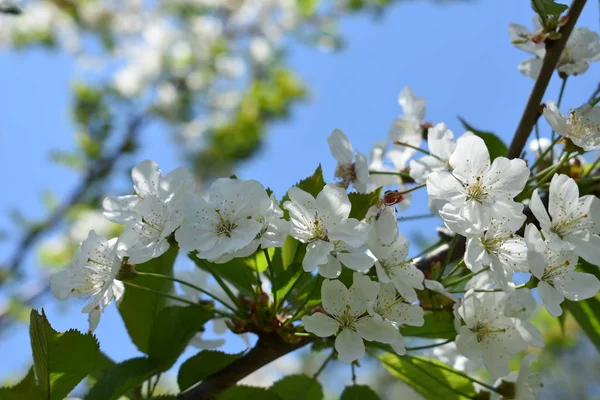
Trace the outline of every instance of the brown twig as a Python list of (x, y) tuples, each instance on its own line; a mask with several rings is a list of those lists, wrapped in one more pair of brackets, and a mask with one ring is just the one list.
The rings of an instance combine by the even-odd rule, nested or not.
[(53, 211), (43, 223), (38, 224), (26, 233), (18, 244), (14, 253), (7, 265), (7, 275), (16, 272), (20, 267), (24, 258), (29, 250), (37, 241), (43, 233), (48, 231), (55, 227), (64, 217), (72, 206), (79, 203), (90, 191), (98, 181), (109, 175), (119, 158), (129, 150), (133, 145), (142, 125), (143, 118), (138, 116), (132, 118), (128, 125), (126, 134), (120, 145), (111, 153), (99, 160), (92, 166), (87, 171), (85, 175), (79, 184), (63, 204)]
[(305, 338), (297, 343), (286, 343), (276, 334), (261, 333), (255, 346), (246, 354), (221, 370), (207, 378), (198, 385), (185, 392), (178, 395), (178, 400), (211, 400), (215, 399), (224, 391), (233, 386), (240, 380), (262, 367), (279, 358), (298, 349), (303, 347), (311, 342), (311, 338)]
[(506, 156), (512, 159), (520, 156), (522, 150), (536, 122), (540, 104), (551, 78), (569, 37), (576, 23), (587, 0), (573, 0), (569, 9), (568, 16), (568, 21), (560, 30), (561, 37), (557, 40), (546, 40), (546, 51), (541, 68), (529, 98), (522, 116)]

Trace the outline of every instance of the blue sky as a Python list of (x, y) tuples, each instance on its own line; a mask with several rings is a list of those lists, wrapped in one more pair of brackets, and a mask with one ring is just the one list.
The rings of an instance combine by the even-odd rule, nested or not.
[[(439, 6), (427, 1), (401, 2), (378, 19), (362, 15), (343, 19), (342, 30), (348, 45), (339, 54), (329, 54), (299, 45), (292, 45), (289, 63), (312, 89), (309, 101), (295, 108), (290, 119), (273, 126), (263, 150), (257, 158), (242, 165), (237, 172), (238, 177), (257, 179), (282, 196), (291, 185), (312, 173), (318, 163), (322, 163), (327, 179), (332, 179), (335, 162), (329, 153), (326, 138), (334, 128), (340, 128), (349, 136), (355, 148), (367, 154), (374, 141), (384, 139), (393, 118), (401, 112), (396, 99), (403, 86), (409, 85), (419, 97), (427, 98), (427, 120), (434, 123), (446, 122), (456, 135), (463, 132), (457, 116), (461, 115), (475, 127), (495, 132), (508, 143), (515, 129), (534, 81), (518, 73), (517, 64), (530, 56), (512, 47), (506, 28), (511, 21), (531, 26), (532, 11), (527, 0), (480, 0)], [(5, 183), (0, 200), (0, 227), (12, 237), (14, 230), (5, 211), (17, 207), (33, 218), (45, 215), (40, 193), (51, 188), (58, 198), (65, 198), (77, 180), (77, 176), (50, 161), (49, 150), (67, 150), (73, 147), (73, 128), (70, 118), (68, 89), (75, 70), (68, 56), (39, 50), (22, 53), (0, 52), (0, 170), (4, 171)], [(114, 306), (105, 313), (97, 333), (103, 350), (117, 361), (137, 355), (128, 338)], [(0, 380), (17, 368), (27, 368), (31, 359), (26, 326), (9, 330), (0, 342), (3, 361), (0, 366)], [(153, 127), (142, 138), (142, 149), (138, 159), (153, 158), (166, 172), (178, 166), (177, 151), (166, 134)], [(600, 65), (593, 65), (583, 76), (570, 79), (563, 101), (563, 111), (581, 105), (597, 87)], [(86, 330), (86, 317), (78, 312), (82, 302), (72, 301), (67, 310), (51, 298), (45, 298), (44, 303), (51, 322), (58, 331), (73, 328)], [(588, 2), (578, 25), (598, 31), (599, 26), (598, 2)], [(432, 237), (435, 220), (401, 224), (401, 230), (409, 236), (417, 234)], [(424, 193), (418, 193), (413, 207), (405, 215), (424, 213)], [(556, 99), (560, 80), (554, 76), (545, 99)], [(0, 250), (3, 260), (12, 248), (9, 243), (0, 243)], [(26, 260), (27, 271), (34, 271), (36, 260), (32, 256)]]

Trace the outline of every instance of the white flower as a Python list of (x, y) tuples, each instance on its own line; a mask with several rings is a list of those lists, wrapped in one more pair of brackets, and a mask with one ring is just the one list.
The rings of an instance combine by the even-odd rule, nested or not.
[[(370, 184), (367, 191), (372, 191), (380, 187), (389, 186), (397, 186), (399, 191), (404, 191), (404, 187), (402, 179), (397, 173), (405, 168), (407, 163), (413, 153), (404, 152), (402, 158), (394, 161), (395, 168), (383, 163), (383, 155), (387, 146), (387, 142), (380, 141), (375, 143), (372, 148), (370, 156), (371, 160), (368, 167), (369, 171), (384, 172), (383, 174), (372, 173), (370, 176)], [(412, 199), (411, 193), (408, 193), (402, 196), (402, 201), (393, 204), (400, 210), (405, 210), (410, 206)]]
[(461, 300), (455, 295), (451, 293), (439, 282), (435, 280), (424, 279), (423, 283), (425, 288), (442, 295), (446, 297), (452, 301), (456, 303)]
[[(425, 114), (425, 99), (417, 98), (409, 87), (404, 87), (400, 93), (398, 101), (403, 110), (403, 115), (394, 120), (388, 133), (389, 141), (394, 142), (399, 141), (415, 147), (419, 147), (423, 139), (422, 132), (422, 126)], [(414, 155), (415, 150), (409, 147), (398, 145), (388, 151), (386, 155), (394, 164), (398, 169), (403, 168), (404, 164)]]
[(514, 233), (524, 223), (525, 217), (523, 214), (499, 220), (492, 219), (489, 226), (485, 231), (473, 236), (468, 237), (464, 259), (466, 266), (475, 273), (485, 267), (490, 267), (492, 277), (498, 286), (504, 290), (510, 290), (514, 288), (512, 280), (513, 272), (527, 272), (527, 246), (524, 239)]
[(403, 115), (395, 120), (392, 125), (388, 134), (391, 142), (400, 141), (411, 145), (417, 147), (421, 144), (422, 138), (422, 125), (425, 115), (425, 100), (421, 98), (417, 98), (413, 91), (408, 87), (404, 87), (399, 95), (398, 102), (403, 110)]
[(88, 298), (82, 312), (89, 313), (90, 331), (94, 330), (99, 320), (101, 312), (114, 300), (119, 303), (124, 293), (124, 286), (122, 282), (115, 279), (121, 265), (121, 261), (117, 254), (117, 238), (108, 240), (104, 237), (97, 235), (92, 229), (87, 239), (82, 242), (74, 257), (72, 265), (51, 275), (50, 280), (51, 291), (58, 300), (65, 300), (69, 297)]
[(541, 298), (549, 313), (554, 316), (558, 316), (562, 314), (561, 304), (565, 298), (575, 301), (583, 300), (595, 296), (600, 289), (600, 281), (592, 274), (575, 271), (578, 260), (577, 256), (568, 246), (558, 247), (549, 245), (542, 237), (537, 229), (532, 223), (526, 227), (525, 235), (529, 249), (528, 254), (529, 266), (533, 275), (539, 279), (538, 290)]
[[(403, 336), (399, 333), (399, 327), (403, 325), (420, 326), (424, 325), (424, 312), (422, 308), (416, 305), (410, 304), (405, 302), (406, 298), (397, 295), (395, 284), (389, 283), (379, 284), (380, 288), (376, 301), (368, 309), (369, 313), (373, 316), (377, 325), (383, 327), (380, 329), (391, 336), (393, 331), (389, 327), (383, 325), (386, 323), (392, 326), (395, 330), (394, 339), (390, 344), (396, 353), (401, 355), (406, 353)], [(373, 334), (373, 339), (363, 336), (367, 340), (381, 341), (377, 335), (382, 333)]]
[(540, 223), (544, 237), (550, 242), (550, 246), (557, 249), (566, 244), (579, 256), (593, 264), (597, 264), (600, 259), (600, 225), (597, 221), (600, 216), (600, 201), (596, 196), (590, 195), (579, 197), (579, 188), (573, 179), (565, 175), (556, 174), (551, 181), (549, 191), (549, 215), (540, 198), (537, 190), (533, 193), (530, 204), (531, 211)]
[(448, 162), (452, 153), (456, 147), (456, 143), (453, 132), (447, 128), (443, 122), (433, 127), (428, 129), (427, 139), (429, 151), (432, 155), (427, 155), (416, 160), (410, 160), (410, 175), (417, 183), (424, 183), (431, 172), (447, 170), (449, 166)]
[(354, 157), (354, 152), (349, 140), (345, 134), (338, 129), (335, 129), (328, 138), (328, 143), (333, 156), (338, 161), (335, 172), (335, 177), (342, 179), (339, 185), (347, 190), (351, 182), (358, 193), (367, 193), (367, 185), (369, 178), (369, 171), (366, 157), (358, 151)]
[(586, 103), (578, 108), (571, 110), (568, 116), (563, 116), (558, 109), (553, 101), (549, 101), (543, 111), (544, 116), (552, 128), (561, 135), (569, 139), (576, 145), (587, 151), (600, 149), (600, 107), (594, 107)]
[(516, 327), (518, 319), (505, 316), (504, 311), (503, 293), (497, 292), (476, 294), (469, 290), (463, 299), (462, 303), (458, 308), (458, 314), (466, 324), (460, 327), (459, 334), (456, 338), (456, 345), (461, 354), (471, 360), (477, 360), (482, 359), (485, 367), (493, 378), (499, 378), (509, 374), (508, 362), (511, 355), (527, 348), (527, 344)]
[(397, 329), (380, 318), (373, 317), (367, 314), (368, 307), (375, 302), (379, 289), (378, 283), (372, 281), (366, 276), (359, 273), (354, 273), (352, 286), (349, 291), (344, 284), (338, 280), (325, 280), (321, 287), (322, 306), (326, 313), (317, 312), (310, 316), (306, 316), (302, 318), (305, 330), (321, 337), (328, 337), (337, 334), (335, 345), (339, 360), (346, 363), (350, 363), (363, 357), (365, 353), (365, 346), (363, 340), (376, 341), (383, 343), (393, 343), (397, 338)]
[[(385, 213), (380, 216), (379, 221), (393, 218), (393, 226), (391, 223), (385, 224), (381, 223), (370, 231), (369, 240), (369, 249), (376, 258), (375, 265), (378, 278), (380, 283), (387, 283), (392, 282), (400, 294), (409, 302), (416, 301), (417, 297), (415, 289), (423, 290), (423, 285), (424, 275), (413, 263), (407, 260), (409, 246), (409, 242), (402, 234), (398, 232), (395, 216)], [(391, 243), (388, 238), (393, 238)]]
[(542, 333), (529, 320), (538, 309), (538, 304), (528, 288), (522, 288), (509, 293), (505, 292), (504, 301), (505, 305), (504, 310), (504, 314), (508, 317), (513, 317), (518, 319), (516, 326), (517, 329), (525, 341), (536, 347), (544, 347), (544, 339)]
[(254, 180), (245, 180), (221, 178), (215, 181), (211, 187), (206, 201), (198, 196), (188, 196), (182, 200), (186, 220), (174, 235), (183, 249), (198, 251), (198, 257), (211, 261), (223, 262), (227, 259), (226, 255), (235, 253), (250, 245), (258, 237), (262, 239), (261, 233), (266, 233), (265, 228), (266, 214), (276, 212), (273, 208), (272, 202), (262, 184)]
[(347, 193), (342, 188), (329, 183), (318, 195), (316, 199), (308, 193), (296, 187), (291, 188), (288, 193), (290, 200), (285, 202), (283, 206), (289, 211), (292, 226), (290, 235), (303, 243), (308, 243), (306, 254), (303, 260), (303, 267), (305, 271), (310, 272), (318, 268), (319, 274), (327, 278), (336, 278), (340, 275), (342, 268), (341, 263), (354, 270), (361, 271), (368, 269), (373, 265), (373, 259), (364, 253), (363, 247), (367, 241), (368, 229), (368, 224), (349, 217), (351, 206)]
[[(585, 28), (575, 28), (572, 32), (561, 55), (556, 68), (558, 71), (566, 75), (578, 75), (584, 73), (589, 67), (590, 62), (597, 61), (600, 57), (600, 39), (597, 33)], [(512, 24), (508, 26), (512, 42), (524, 42), (515, 44), (516, 47), (536, 56), (536, 58), (531, 59), (521, 62), (519, 66), (519, 71), (524, 75), (536, 79), (539, 73), (545, 53), (545, 42), (535, 43), (530, 39), (533, 35), (524, 26), (516, 24)], [(533, 22), (539, 27), (539, 22), (536, 17)]]
[[(457, 147), (450, 157), (449, 163), (452, 168), (452, 173), (438, 171), (430, 174), (427, 180), (427, 188), (430, 198), (444, 200), (450, 202), (441, 209), (448, 215), (453, 215), (469, 223), (473, 231), (482, 231), (488, 226), (492, 218), (499, 220), (508, 215), (518, 215), (522, 213), (523, 205), (512, 200), (522, 191), (530, 173), (524, 161), (520, 159), (510, 160), (504, 157), (498, 157), (490, 164), (490, 156), (483, 140), (476, 136), (471, 135), (457, 139)], [(466, 234), (470, 230), (466, 230), (460, 234)]]
[(162, 173), (157, 164), (150, 160), (145, 160), (132, 169), (132, 177), (134, 185), (134, 195), (106, 198), (103, 202), (104, 214), (107, 219), (116, 223), (127, 224), (119, 240), (122, 248), (133, 264), (142, 263), (161, 255), (169, 249), (170, 245), (168, 241), (169, 236), (179, 227), (183, 220), (183, 213), (181, 207), (181, 200), (184, 195), (194, 192), (194, 185), (192, 177), (186, 169), (182, 167), (176, 169), (163, 177)]
[[(531, 375), (531, 364), (537, 361), (537, 354), (529, 354), (521, 359), (518, 372), (516, 371), (511, 372), (507, 377), (497, 380), (494, 385), (496, 387), (502, 383), (502, 381), (511, 382), (515, 382), (515, 393), (513, 398), (516, 400), (539, 400), (539, 389), (543, 386), (539, 375)], [(496, 395), (491, 398), (495, 400), (502, 397)]]
[[(472, 361), (461, 355), (454, 342), (450, 342), (432, 349), (427, 356), (428, 356), (444, 363), (456, 370), (471, 374), (475, 373), (481, 366), (481, 361)], [(442, 339), (439, 339), (435, 342), (442, 342)]]

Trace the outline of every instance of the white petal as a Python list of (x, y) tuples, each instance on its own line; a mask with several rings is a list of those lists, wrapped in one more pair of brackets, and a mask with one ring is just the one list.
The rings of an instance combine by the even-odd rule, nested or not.
[(352, 252), (342, 252), (337, 254), (337, 258), (347, 267), (355, 271), (365, 271), (369, 269), (374, 263), (374, 259), (368, 255), (361, 251), (356, 251)]
[(597, 265), (600, 259), (600, 237), (597, 235), (590, 234), (587, 240), (582, 240), (579, 236), (573, 235), (569, 235), (567, 239), (574, 247), (574, 251), (581, 257), (592, 264)]
[(453, 203), (454, 204), (465, 201), (465, 197), (462, 191), (462, 186), (458, 180), (450, 173), (437, 171), (430, 174), (427, 179), (427, 192), (430, 197), (436, 199), (442, 199)]
[(478, 360), (481, 356), (481, 347), (477, 340), (476, 335), (465, 326), (460, 327), (460, 333), (457, 335), (455, 343), (458, 350), (462, 355), (471, 360)]
[(157, 164), (151, 160), (144, 160), (132, 169), (132, 173), (131, 173), (134, 184), (135, 193), (142, 197), (153, 194), (158, 196), (159, 192), (159, 186), (162, 173), (161, 172)]
[(355, 327), (359, 335), (364, 339), (370, 341), (375, 341), (389, 344), (397, 341), (398, 329), (392, 325), (389, 321), (382, 320), (378, 318), (368, 317), (364, 317), (355, 323)]
[(550, 315), (557, 317), (562, 314), (562, 309), (560, 306), (564, 299), (564, 296), (557, 290), (554, 287), (543, 281), (540, 281), (538, 285), (538, 291), (543, 302)]
[(568, 130), (567, 121), (565, 117), (563, 117), (553, 101), (548, 101), (543, 111), (543, 115), (553, 130), (564, 136), (567, 134)]
[(104, 198), (102, 205), (104, 210), (103, 215), (109, 220), (116, 223), (123, 224), (135, 217), (135, 212), (134, 208), (140, 199), (137, 195), (127, 195), (129, 196), (110, 197)]
[(596, 276), (592, 274), (580, 272), (576, 272), (572, 271), (562, 275), (562, 276), (555, 278), (554, 283), (555, 288), (565, 296), (568, 300), (578, 301), (594, 297), (600, 289), (600, 282)]
[(449, 162), (453, 169), (452, 174), (464, 182), (468, 182), (474, 177), (483, 175), (484, 171), (490, 167), (490, 159), (489, 152), (483, 140), (475, 135), (471, 136), (463, 136), (458, 139), (456, 148), (450, 158)]
[(531, 172), (523, 159), (514, 159), (510, 160), (504, 157), (497, 157), (491, 165), (489, 170), (486, 174), (487, 181), (486, 184), (491, 190), (500, 190), (509, 193), (513, 198), (523, 190)]
[(340, 163), (347, 164), (351, 164), (353, 160), (353, 149), (347, 136), (339, 129), (335, 129), (330, 135), (327, 140), (332, 154), (335, 159)]
[(366, 312), (369, 305), (375, 302), (379, 289), (379, 283), (371, 281), (369, 277), (358, 272), (353, 273), (353, 283), (349, 290), (349, 307), (348, 312), (352, 315), (358, 316)]
[(320, 337), (328, 337), (334, 335), (339, 329), (339, 323), (330, 317), (323, 313), (317, 312), (312, 315), (303, 317), (302, 322), (306, 331), (314, 334)]
[(365, 353), (365, 348), (363, 340), (358, 333), (349, 329), (344, 329), (337, 337), (335, 341), (335, 348), (338, 353), (338, 359), (345, 363), (350, 363), (363, 357)]
[(551, 225), (550, 217), (549, 216), (544, 205), (543, 204), (539, 196), (537, 188), (533, 193), (530, 202), (529, 206), (532, 212), (536, 218), (540, 223), (542, 230), (547, 231), (550, 229)]
[(68, 272), (66, 269), (63, 269), (53, 273), (50, 277), (50, 285), (51, 291), (55, 298), (59, 300), (66, 300), (69, 296), (71, 294), (72, 286), (69, 281)]
[(337, 258), (330, 254), (327, 257), (327, 261), (323, 264), (318, 265), (318, 271), (320, 275), (326, 278), (333, 279), (338, 278), (342, 271), (342, 266), (340, 262)]
[(322, 307), (329, 313), (333, 315), (344, 315), (347, 306), (350, 300), (350, 295), (349, 291), (343, 283), (338, 280), (329, 280), (327, 279), (323, 281), (321, 289)]
[(549, 197), (549, 203), (548, 210), (550, 215), (554, 220), (565, 215), (578, 203), (579, 193), (578, 187), (574, 180), (566, 175), (558, 174), (553, 176), (550, 186)]
[(329, 212), (337, 219), (343, 219), (348, 218), (351, 208), (351, 204), (349, 200), (347, 192), (343, 189), (333, 184), (327, 184), (324, 188), (318, 195), (316, 199), (317, 205), (321, 208)]
[(304, 270), (308, 272), (313, 271), (320, 265), (327, 263), (329, 255), (334, 249), (333, 243), (321, 240), (317, 240), (310, 243), (307, 246), (306, 254), (304, 258), (302, 263)]
[(94, 332), (98, 325), (101, 317), (101, 311), (97, 308), (95, 308), (95, 309), (88, 313), (88, 319), (89, 329), (88, 327), (89, 332)]

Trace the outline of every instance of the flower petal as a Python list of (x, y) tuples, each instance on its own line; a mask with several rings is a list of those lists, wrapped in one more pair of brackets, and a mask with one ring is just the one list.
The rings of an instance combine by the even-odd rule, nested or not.
[(338, 332), (339, 328), (338, 322), (333, 319), (325, 314), (320, 312), (317, 312), (312, 315), (303, 317), (302, 322), (306, 331), (314, 334), (320, 337), (328, 337), (333, 335)]
[(365, 355), (365, 346), (362, 338), (358, 333), (349, 329), (344, 329), (337, 337), (335, 341), (335, 348), (338, 353), (338, 359), (345, 363), (350, 363), (361, 358)]

